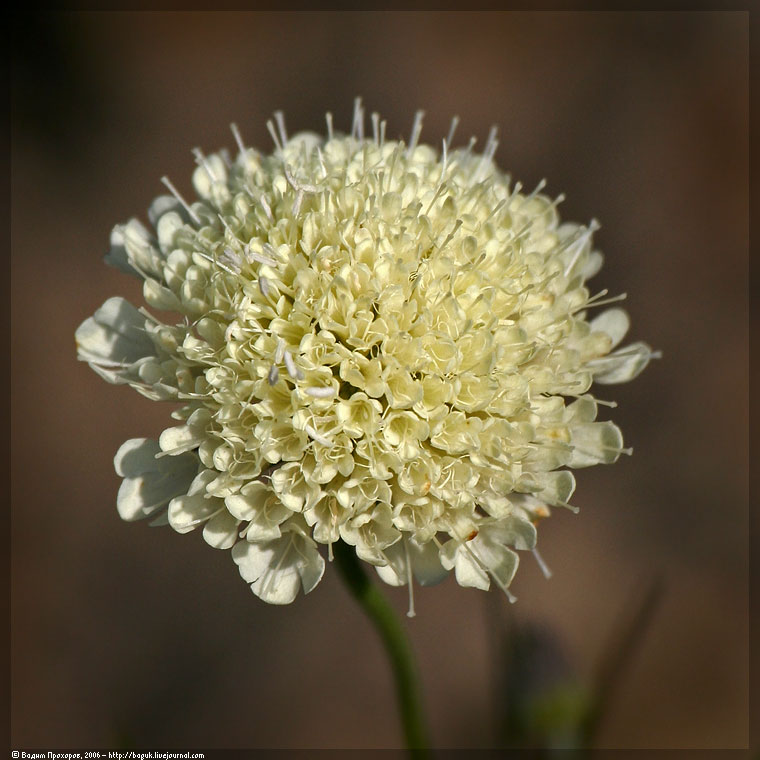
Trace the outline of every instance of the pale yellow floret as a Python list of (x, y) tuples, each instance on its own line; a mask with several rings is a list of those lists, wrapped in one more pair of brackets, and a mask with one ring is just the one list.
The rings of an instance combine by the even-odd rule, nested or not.
[[(615, 306), (589, 321), (588, 310), (615, 300), (591, 295), (585, 281), (598, 270), (602, 257), (591, 247), (595, 225), (560, 224), (556, 202), (539, 192), (526, 193), (495, 167), (493, 134), (483, 156), (445, 144), (445, 156), (418, 142), (421, 121), (415, 123), (412, 144), (358, 136), (300, 134), (289, 138), (281, 121), (270, 127), (279, 147), (269, 156), (245, 147), (236, 126), (237, 158), (195, 152), (194, 201), (187, 201), (167, 179), (170, 192), (151, 206), (152, 232), (135, 219), (114, 229), (109, 262), (143, 278), (147, 305), (167, 313), (167, 323), (113, 298), (76, 332), (80, 356), (108, 381), (128, 384), (148, 397), (179, 402), (178, 425), (166, 429), (155, 444), (138, 438), (120, 452), (125, 481), (118, 508), (129, 520), (165, 509), (170, 524), (182, 533), (204, 524), (204, 537), (213, 546), (229, 548), (251, 588), (268, 602), (285, 603), (318, 583), (324, 564), (317, 547), (345, 540), (390, 583), (433, 582), (453, 568), (460, 584), (486, 589), (492, 580), (507, 592), (517, 566), (516, 551), (535, 548), (535, 525), (555, 505), (567, 506), (575, 481), (567, 469), (615, 461), (625, 449), (617, 426), (597, 420), (597, 404), (589, 393), (592, 382), (624, 382), (639, 373), (654, 354), (642, 343), (615, 350), (630, 326), (626, 312)], [(142, 481), (155, 485), (150, 500), (138, 491)], [(164, 464), (154, 465), (143, 454), (150, 449)]]

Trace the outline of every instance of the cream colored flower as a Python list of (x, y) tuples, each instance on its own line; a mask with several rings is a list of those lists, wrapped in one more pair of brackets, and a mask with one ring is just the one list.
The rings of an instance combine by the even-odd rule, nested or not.
[(124, 520), (150, 517), (185, 533), (200, 526), (209, 545), (229, 549), (253, 592), (270, 603), (287, 603), (318, 584), (334, 542), (345, 541), (391, 585), (435, 583), (453, 569), (459, 584), (485, 589), (493, 581), (508, 594), (520, 551), (535, 549), (536, 524), (555, 505), (567, 507), (576, 483), (569, 469), (613, 462), (625, 451), (618, 427), (599, 420), (591, 383), (622, 383), (638, 375), (654, 354), (643, 342), (617, 348), (630, 326), (625, 311), (613, 307), (590, 319), (590, 309), (615, 300), (591, 294), (585, 282), (600, 269), (602, 257), (591, 245), (595, 225), (560, 223), (555, 200), (512, 184), (492, 163), (497, 142), (491, 134), (483, 154), (452, 148), (452, 134), (438, 151), (418, 143), (422, 118), (417, 118), (409, 143), (385, 140), (385, 123), (372, 115), (372, 136), (364, 134), (364, 113), (358, 101), (351, 135), (335, 135), (329, 115), (326, 139), (307, 132), (288, 138), (281, 115), (269, 126), (277, 147), (270, 156), (246, 147), (234, 126), (238, 156), (197, 154), (193, 183), (197, 199), (188, 203), (167, 179), (172, 195), (159, 197), (149, 209), (150, 229), (135, 219), (114, 228), (108, 262), (142, 279), (147, 311), (113, 297), (77, 330), (78, 356), (110, 383), (127, 384), (151, 399), (178, 402), (175, 421), (157, 440), (128, 440), (116, 454), (115, 469), (124, 479), (116, 503)]

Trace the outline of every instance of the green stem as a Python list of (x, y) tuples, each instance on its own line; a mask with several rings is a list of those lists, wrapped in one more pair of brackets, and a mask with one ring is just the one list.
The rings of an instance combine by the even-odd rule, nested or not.
[(376, 586), (369, 579), (353, 548), (342, 541), (338, 541), (333, 546), (335, 562), (349, 590), (374, 624), (384, 644), (391, 662), (405, 737), (412, 758), (428, 758), (430, 745), (426, 732), (419, 687), (412, 651), (402, 626), (393, 610)]

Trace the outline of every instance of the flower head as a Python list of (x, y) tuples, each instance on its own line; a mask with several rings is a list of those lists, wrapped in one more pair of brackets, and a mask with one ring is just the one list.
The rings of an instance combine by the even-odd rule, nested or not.
[(235, 126), (238, 155), (197, 153), (193, 184), (198, 199), (188, 203), (166, 178), (171, 195), (158, 197), (149, 208), (150, 230), (135, 218), (114, 228), (106, 261), (144, 280), (144, 298), (155, 314), (114, 296), (77, 329), (78, 356), (110, 383), (127, 384), (150, 399), (179, 402), (174, 424), (156, 440), (129, 439), (116, 454), (115, 468), (123, 480), (116, 502), (124, 520), (147, 518), (183, 533), (200, 527), (209, 545), (228, 549), (255, 594), (270, 603), (287, 603), (318, 585), (334, 542), (345, 541), (391, 585), (432, 584), (453, 570), (460, 585), (487, 589), (492, 581), (508, 594), (521, 550), (535, 550), (536, 524), (556, 505), (567, 507), (576, 484), (571, 469), (615, 461), (624, 450), (620, 431), (611, 421), (597, 422), (598, 402), (589, 391), (593, 383), (621, 383), (636, 377), (654, 354), (643, 342), (617, 348), (630, 326), (625, 311), (613, 307), (590, 319), (590, 309), (604, 304), (605, 291), (592, 297), (585, 282), (600, 269), (602, 256), (591, 247), (596, 224), (559, 223), (557, 203), (539, 192), (525, 193), (492, 163), (497, 142), (492, 132), (482, 155), (444, 139), (441, 152), (420, 143), (421, 113), (408, 142), (385, 140), (385, 123), (372, 115), (372, 137), (364, 134), (364, 112), (357, 102), (351, 135), (334, 134), (329, 115), (327, 138), (306, 132), (288, 138), (282, 117), (269, 124), (277, 149), (268, 156), (245, 146)]

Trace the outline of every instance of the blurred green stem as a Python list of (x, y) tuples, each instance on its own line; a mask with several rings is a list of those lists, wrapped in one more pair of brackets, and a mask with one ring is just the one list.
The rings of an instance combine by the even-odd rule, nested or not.
[(391, 662), (406, 743), (412, 758), (430, 758), (430, 745), (426, 731), (419, 684), (412, 651), (403, 628), (393, 610), (376, 586), (369, 579), (353, 548), (342, 541), (338, 541), (333, 546), (335, 562), (347, 587), (373, 623), (383, 642)]

